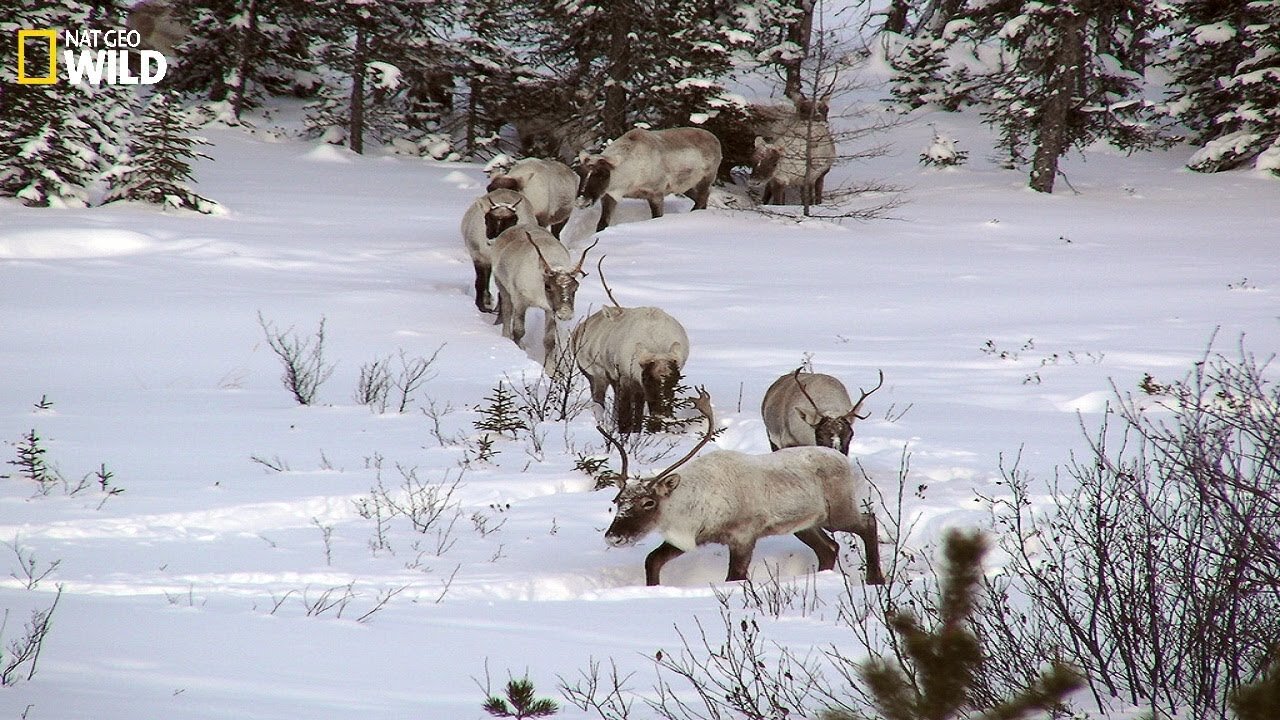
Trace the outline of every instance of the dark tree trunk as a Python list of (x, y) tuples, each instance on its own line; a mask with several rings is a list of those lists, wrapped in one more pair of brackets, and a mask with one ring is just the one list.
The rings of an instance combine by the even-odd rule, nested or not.
[(886, 19), (883, 28), (884, 31), (900, 34), (904, 33), (906, 26), (906, 21), (908, 10), (908, 4), (907, 0), (892, 0), (886, 14)]
[(815, 5), (814, 0), (795, 0), (795, 8), (798, 12), (787, 29), (787, 40), (795, 44), (800, 50), (798, 58), (782, 62), (785, 74), (784, 94), (788, 97), (795, 97), (801, 93), (802, 87), (802, 69), (803, 61), (808, 55), (809, 51)]
[(1033, 158), (1029, 187), (1039, 192), (1052, 193), (1058, 169), (1058, 162), (1072, 144), (1070, 128), (1071, 116), (1081, 95), (1081, 76), (1084, 60), (1084, 33), (1085, 17), (1069, 10), (1062, 15), (1058, 29), (1058, 45), (1054, 60), (1045, 71), (1045, 84), (1048, 95), (1040, 119), (1037, 135), (1037, 145)]
[(483, 83), (478, 73), (473, 71), (469, 80), (468, 102), (465, 129), (465, 145), (468, 156), (474, 157), (477, 147), (479, 111), (479, 97)]
[(605, 88), (602, 127), (605, 138), (616, 138), (628, 130), (627, 116), (628, 94), (626, 83), (630, 74), (631, 50), (629, 36), (632, 28), (630, 3), (620, 4), (614, 8), (612, 19), (610, 47), (608, 55), (608, 84)]
[(251, 56), (257, 41), (258, 27), (258, 0), (245, 0), (244, 13), (248, 24), (240, 31), (236, 75), (236, 85), (232, 88), (231, 101), (233, 117), (239, 122), (245, 103), (248, 81), (248, 75), (252, 66)]
[(355, 51), (352, 60), (352, 86), (350, 102), (349, 146), (351, 150), (359, 154), (363, 154), (364, 108), (364, 78), (368, 61), (366, 32), (363, 22), (357, 22), (356, 27)]
[(932, 34), (936, 36), (941, 34), (946, 25), (958, 15), (963, 4), (963, 0), (934, 0), (923, 10), (916, 30), (926, 29)]

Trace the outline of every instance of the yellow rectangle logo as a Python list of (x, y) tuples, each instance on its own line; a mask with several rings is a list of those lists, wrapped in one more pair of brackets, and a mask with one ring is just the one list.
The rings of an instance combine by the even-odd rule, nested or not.
[[(53, 84), (57, 82), (57, 31), (53, 29), (43, 29), (39, 30), (18, 30), (17, 79), (18, 84), (36, 85), (43, 84)], [(42, 38), (46, 38), (49, 49), (49, 62), (47, 75), (40, 77), (31, 77), (26, 74), (26, 43), (29, 38)]]

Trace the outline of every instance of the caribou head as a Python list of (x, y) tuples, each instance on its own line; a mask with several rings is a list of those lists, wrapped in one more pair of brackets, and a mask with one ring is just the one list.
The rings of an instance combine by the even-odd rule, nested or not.
[(559, 321), (567, 321), (572, 319), (574, 312), (574, 303), (579, 284), (579, 277), (587, 275), (582, 269), (587, 253), (599, 243), (598, 239), (583, 251), (578, 263), (572, 269), (553, 268), (546, 260), (537, 244), (530, 233), (525, 234), (534, 248), (540, 261), (543, 273), (544, 290), (550, 309)]
[(717, 433), (709, 392), (700, 386), (693, 405), (707, 421), (707, 428), (698, 442), (687, 454), (653, 477), (631, 480), (628, 476), (628, 458), (624, 445), (602, 427), (597, 428), (609, 444), (619, 451), (621, 468), (616, 480), (619, 490), (613, 501), (616, 511), (615, 516), (605, 534), (606, 542), (615, 547), (632, 546), (656, 527), (662, 514), (662, 507), (680, 483), (681, 477), (676, 470), (694, 457)]
[(599, 200), (609, 186), (613, 170), (616, 168), (616, 161), (602, 155), (591, 155), (584, 153), (579, 155), (576, 169), (580, 177), (576, 198), (576, 206), (583, 209), (590, 207)]
[(489, 198), (490, 208), (486, 211), (484, 216), (486, 237), (490, 240), (497, 238), (503, 231), (516, 225), (519, 219), (517, 208), (519, 201), (510, 203), (496, 201)]
[(866, 419), (869, 415), (858, 414), (866, 399), (883, 385), (883, 372), (879, 370), (879, 383), (869, 391), (860, 391), (860, 398), (847, 413), (833, 416), (824, 414), (805, 388), (800, 379), (801, 369), (797, 368), (793, 377), (800, 391), (813, 407), (796, 406), (796, 411), (804, 422), (812, 426), (817, 446), (835, 448), (845, 455), (849, 454), (849, 447), (853, 434), (853, 423), (855, 419)]

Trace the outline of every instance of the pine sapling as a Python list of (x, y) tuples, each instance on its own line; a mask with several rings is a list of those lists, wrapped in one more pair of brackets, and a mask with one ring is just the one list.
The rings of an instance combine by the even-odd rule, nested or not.
[(16, 447), (17, 458), (7, 463), (18, 468), (19, 476), (32, 481), (36, 483), (41, 494), (47, 495), (60, 478), (57, 472), (48, 465), (44, 457), (47, 451), (34, 428), (21, 437)]
[(105, 175), (110, 187), (104, 203), (122, 200), (134, 200), (173, 208), (188, 209), (207, 214), (216, 211), (217, 203), (193, 192), (187, 184), (192, 181), (191, 159), (212, 159), (194, 149), (198, 146), (211, 144), (205, 139), (191, 135), (195, 127), (173, 97), (159, 92), (151, 98), (133, 132), (123, 162)]
[(534, 684), (526, 678), (509, 680), (505, 689), (506, 700), (496, 695), (490, 695), (483, 704), (483, 709), (494, 717), (508, 717), (517, 719), (546, 717), (559, 712), (559, 706), (552, 700), (545, 698), (535, 698)]
[(528, 424), (521, 418), (516, 394), (502, 382), (500, 381), (491, 394), (485, 398), (486, 405), (478, 406), (477, 410), (482, 417), (474, 423), (476, 429), (502, 434), (509, 433), (513, 439), (520, 430), (529, 430)]

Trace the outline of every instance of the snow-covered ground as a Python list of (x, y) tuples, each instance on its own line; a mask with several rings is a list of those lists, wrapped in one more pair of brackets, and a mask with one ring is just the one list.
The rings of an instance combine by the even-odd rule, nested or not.
[[(644, 588), (642, 560), (657, 538), (628, 549), (608, 549), (602, 539), (612, 499), (572, 466), (578, 452), (604, 453), (589, 415), (540, 427), (541, 452), (528, 437), (497, 441), (492, 462), (475, 462), (475, 409), (500, 380), (538, 377), (537, 332), (518, 350), (471, 303), (472, 271), (456, 225), (485, 182), (479, 166), (350, 154), (330, 147), (209, 128), (214, 161), (197, 165), (198, 191), (226, 206), (227, 215), (166, 214), (145, 206), (43, 211), (0, 199), (0, 461), (14, 460), (23, 435), (35, 429), (50, 461), (72, 483), (106, 465), (122, 495), (37, 493), (18, 476), (0, 482), (0, 605), (7, 610), (4, 644), (20, 636), (30, 613), (63, 592), (34, 678), (0, 690), (0, 716), (48, 720), (170, 718), (478, 718), (486, 667), (496, 683), (528, 672), (542, 696), (556, 697), (556, 675), (572, 678), (593, 658), (614, 658), (642, 694), (652, 685), (654, 650), (679, 650), (678, 630), (715, 626), (727, 553), (713, 546), (671, 562), (661, 588)], [(622, 304), (661, 306), (686, 324), (693, 346), (686, 378), (709, 389), (725, 431), (716, 445), (751, 452), (769, 450), (757, 408), (767, 385), (811, 355), (814, 368), (868, 389), (885, 373), (851, 449), (876, 481), (893, 484), (904, 447), (912, 454), (908, 512), (919, 546), (936, 540), (942, 528), (983, 522), (975, 492), (995, 493), (999, 456), (1022, 450), (1022, 467), (1043, 478), (1082, 443), (1080, 425), (1095, 426), (1114, 385), (1131, 392), (1143, 374), (1180, 378), (1215, 335), (1225, 351), (1241, 338), (1258, 355), (1280, 349), (1280, 183), (1245, 171), (1205, 177), (1182, 169), (1188, 148), (1126, 157), (1101, 146), (1064, 163), (1071, 185), (1048, 197), (1026, 189), (1026, 176), (992, 164), (991, 136), (969, 116), (928, 115), (894, 131), (894, 156), (837, 171), (838, 180), (877, 178), (909, 188), (895, 219), (842, 225), (785, 220), (724, 208), (689, 214), (687, 199), (668, 198), (668, 216), (649, 221), (644, 203), (628, 201), (594, 253), (605, 253), (609, 283)], [(357, 505), (380, 482), (394, 494), (408, 475), (423, 484), (455, 483), (456, 523), (419, 534), (398, 517), (382, 535)], [(258, 318), (306, 337), (325, 319), (325, 358), (337, 366), (313, 407), (298, 406), (280, 383), (281, 366), (267, 344)], [(440, 348), (434, 372), (406, 413), (375, 414), (352, 399), (361, 365), (387, 355), (428, 356)], [(769, 639), (786, 645), (850, 642), (830, 611), (768, 625)], [(812, 553), (791, 538), (772, 538), (757, 550), (754, 569), (803, 577), (813, 566)], [(926, 121), (958, 139), (971, 161), (957, 170), (926, 170), (916, 162), (933, 133)], [(595, 216), (588, 210), (566, 229), (572, 252), (587, 247)], [(578, 296), (579, 318), (605, 300), (593, 271)], [(31, 589), (22, 565), (33, 561), (36, 573), (58, 565)], [(817, 577), (818, 592), (839, 594), (838, 577)], [(424, 409), (431, 403), (440, 413), (440, 442)]]

